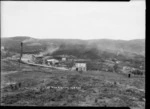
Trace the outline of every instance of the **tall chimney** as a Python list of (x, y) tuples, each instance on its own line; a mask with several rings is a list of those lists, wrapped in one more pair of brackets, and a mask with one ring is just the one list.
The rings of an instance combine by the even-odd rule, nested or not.
[(21, 42), (21, 46), (20, 57), (20, 61), (21, 63), (21, 59), (23, 50), (23, 42)]

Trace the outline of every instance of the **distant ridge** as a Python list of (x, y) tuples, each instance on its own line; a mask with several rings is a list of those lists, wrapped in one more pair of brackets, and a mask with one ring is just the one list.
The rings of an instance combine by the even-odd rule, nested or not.
[[(1, 41), (1, 45), (11, 51), (20, 52), (20, 44), (23, 40), (23, 42), (27, 42), (29, 43), (24, 44), (24, 50), (25, 52), (29, 52), (31, 53), (37, 51), (36, 52), (36, 53), (45, 52), (50, 46), (51, 50), (54, 46), (54, 48), (58, 48), (58, 47), (60, 48), (53, 53), (54, 54), (64, 54), (64, 53), (73, 55), (74, 54), (78, 54), (80, 57), (81, 55), (84, 57), (90, 57), (90, 55), (92, 55), (91, 57), (94, 57), (99, 58), (104, 53), (110, 54), (107, 56), (113, 55), (117, 55), (117, 54), (126, 56), (127, 55), (131, 56), (134, 55), (140, 55), (145, 56), (145, 39), (135, 39), (127, 41), (128, 40), (122, 40), (104, 39), (94, 39), (90, 40), (74, 39), (38, 39), (27, 36), (14, 36), (16, 37), (3, 38), (2, 36)], [(34, 51), (33, 50), (34, 48)]]
[(129, 40), (117, 39), (106, 39), (108, 38), (104, 39), (105, 38), (99, 39), (86, 39), (88, 40), (80, 39), (68, 39), (70, 38), (66, 39), (63, 39), (59, 38), (61, 39), (55, 38), (45, 38), (43, 39), (35, 38), (28, 36), (15, 36), (13, 37), (1, 37), (1, 39), (22, 39), (23, 40), (24, 39), (31, 38), (39, 40), (76, 40), (89, 41), (96, 41), (100, 40), (104, 41), (108, 40), (117, 41), (136, 41), (141, 40), (145, 41), (145, 39), (133, 39)]

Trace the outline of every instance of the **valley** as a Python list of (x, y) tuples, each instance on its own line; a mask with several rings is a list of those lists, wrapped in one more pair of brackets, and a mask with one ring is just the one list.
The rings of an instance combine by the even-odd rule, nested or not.
[[(91, 41), (88, 42), (80, 40), (73, 40), (67, 43), (66, 40), (51, 40), (47, 41), (35, 39), (31, 39), (30, 37), (14, 37), (6, 40), (6, 39), (2, 41), (1, 54), (1, 105), (6, 106), (78, 106), (113, 107), (129, 107), (132, 109), (145, 109), (145, 56), (141, 55), (138, 51), (144, 51), (143, 45), (141, 43), (141, 48), (136, 51), (136, 48), (133, 54), (129, 49), (130, 47), (123, 50), (114, 46), (114, 49), (110, 48), (111, 44), (106, 48), (100, 49), (96, 43)], [(20, 46), (21, 42), (23, 42), (23, 46)], [(105, 46), (101, 42), (101, 46)], [(139, 44), (136, 46), (140, 46)]]

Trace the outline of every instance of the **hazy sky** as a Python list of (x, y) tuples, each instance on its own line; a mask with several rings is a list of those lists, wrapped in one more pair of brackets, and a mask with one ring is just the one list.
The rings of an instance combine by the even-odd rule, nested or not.
[(136, 0), (138, 1), (124, 2), (68, 2), (50, 2), (46, 2), (23, 1), (25, 2), (19, 1), (1, 1), (1, 33), (2, 37), (24, 36), (28, 36), (36, 38), (54, 38), (85, 39), (99, 39), (103, 38), (128, 40), (145, 38), (145, 1), (140, 1)]

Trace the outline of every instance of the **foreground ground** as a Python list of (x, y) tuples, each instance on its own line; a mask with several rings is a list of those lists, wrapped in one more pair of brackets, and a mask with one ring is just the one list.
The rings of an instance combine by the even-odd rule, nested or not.
[[(48, 68), (43, 68), (21, 64), (20, 69), (18, 62), (9, 60), (5, 59), (7, 60), (2, 60), (1, 65), (1, 101), (1, 105), (29, 106), (100, 106), (123, 107), (129, 107), (137, 109), (145, 109), (145, 77), (135, 77), (129, 78), (125, 75), (109, 72), (93, 71), (89, 71), (81, 73), (73, 71), (67, 71), (55, 70)], [(11, 88), (8, 84), (13, 82), (17, 84), (20, 83), (20, 86), (16, 88)]]

